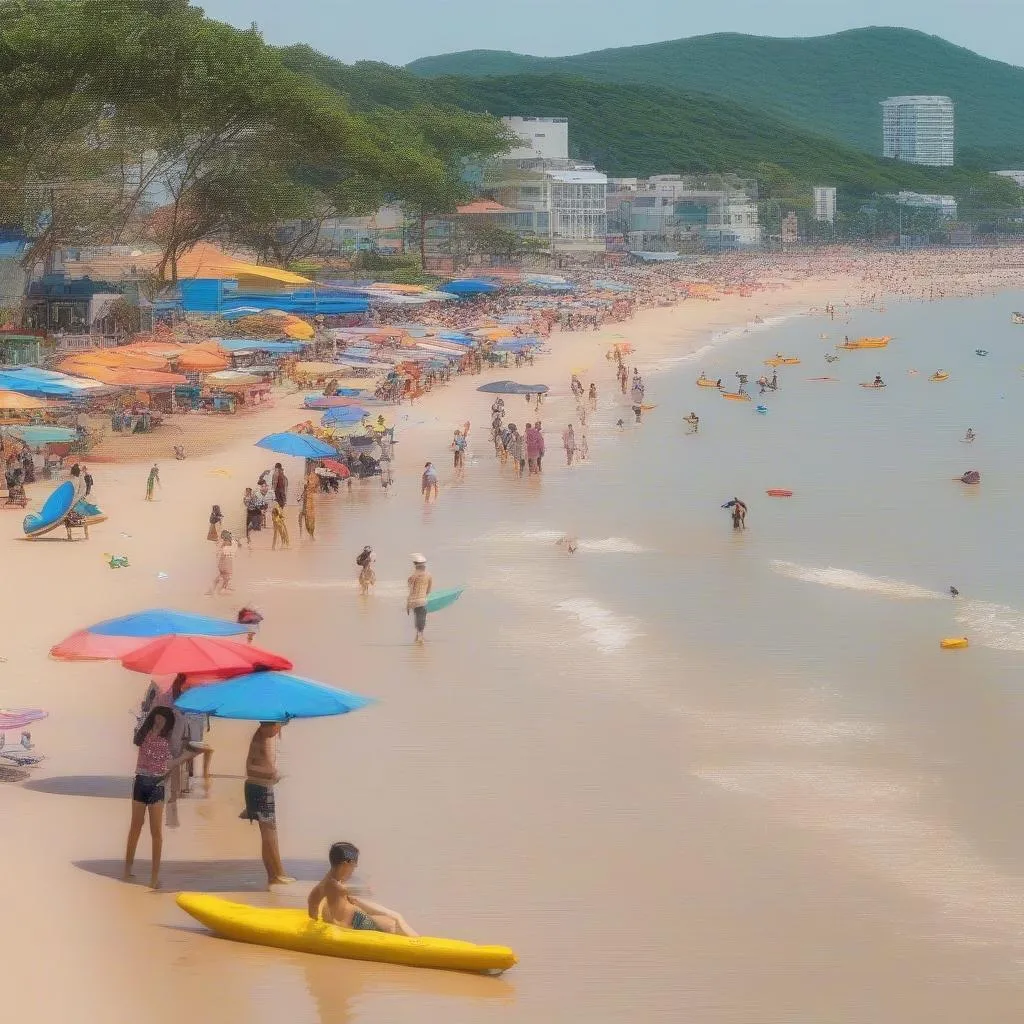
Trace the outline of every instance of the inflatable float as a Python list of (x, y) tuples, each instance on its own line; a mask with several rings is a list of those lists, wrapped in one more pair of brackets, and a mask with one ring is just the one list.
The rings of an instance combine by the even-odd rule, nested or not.
[(838, 382), (840, 379), (829, 376), (823, 376), (821, 377), (816, 377), (808, 378), (807, 377), (808, 381), (817, 382)]
[(735, 401), (744, 401), (748, 402), (751, 401), (751, 397), (747, 394), (743, 392), (730, 392), (722, 391), (721, 393), (723, 398)]
[(933, 382), (938, 382), (947, 380), (949, 377), (949, 373), (940, 369), (931, 375), (930, 374), (929, 380)]
[(702, 376), (697, 379), (696, 383), (698, 387), (715, 388), (720, 388), (721, 386), (718, 381)]
[(882, 337), (865, 337), (851, 341), (845, 341), (835, 346), (838, 348), (848, 350), (878, 349), (887, 347), (891, 338), (889, 335)]
[(771, 367), (775, 367), (787, 365), (798, 365), (802, 361), (797, 357), (791, 357), (779, 355), (772, 358), (764, 360), (764, 365)]
[(873, 382), (862, 382), (859, 386), (863, 388), (870, 388), (874, 389), (885, 388), (886, 386), (884, 382), (880, 383), (872, 381)]
[(106, 517), (97, 506), (79, 496), (84, 484), (69, 480), (62, 483), (52, 492), (38, 512), (29, 513), (23, 519), (23, 531), (27, 539), (35, 539), (45, 535), (60, 527), (74, 513), (74, 526), (88, 526), (105, 521)]
[(960, 649), (967, 648), (969, 644), (967, 637), (952, 637), (948, 638), (944, 638), (940, 640), (940, 648), (948, 650), (953, 649)]
[(480, 972), (503, 972), (518, 963), (512, 949), (500, 946), (482, 946), (458, 940), (425, 937), (413, 938), (378, 932), (355, 930), (311, 920), (305, 909), (260, 908), (228, 901), (213, 895), (184, 892), (175, 898), (179, 907), (219, 936), (237, 941), (314, 954), (419, 967)]
[(976, 349), (975, 354), (979, 356), (984, 357), (988, 355), (988, 350), (982, 349)]
[(774, 488), (766, 490), (766, 495), (773, 497), (792, 497), (794, 492), (788, 489)]

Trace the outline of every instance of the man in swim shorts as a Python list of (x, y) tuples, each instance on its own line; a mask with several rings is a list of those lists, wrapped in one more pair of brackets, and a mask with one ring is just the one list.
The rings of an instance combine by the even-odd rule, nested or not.
[(329, 849), (329, 871), (310, 893), (307, 905), (309, 917), (314, 921), (322, 919), (324, 922), (355, 930), (378, 931), (414, 938), (418, 936), (398, 913), (380, 905), (352, 895), (346, 886), (358, 863), (359, 851), (351, 842), (336, 842)]
[(238, 817), (258, 824), (261, 836), (261, 857), (267, 873), (268, 886), (295, 882), (294, 878), (286, 875), (281, 858), (276, 823), (276, 810), (274, 786), (279, 779), (277, 768), (276, 746), (281, 730), (281, 724), (273, 722), (262, 722), (258, 727), (252, 737), (246, 759), (244, 792), (245, 808)]

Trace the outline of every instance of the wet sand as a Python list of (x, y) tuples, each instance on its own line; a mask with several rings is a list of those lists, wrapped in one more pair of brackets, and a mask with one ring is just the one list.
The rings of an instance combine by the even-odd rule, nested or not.
[[(667, 685), (700, 667), (663, 663), (638, 680), (629, 661), (544, 643), (561, 628), (530, 602), (530, 578), (474, 543), (464, 528), (470, 505), (493, 502), (496, 516), (528, 515), (533, 491), (500, 478), (485, 436), (488, 400), (474, 388), (504, 375), (551, 384), (555, 392), (543, 409), (551, 470), (542, 487), (559, 487), (559, 431), (573, 410), (566, 386), (572, 368), (597, 381), (606, 418), (618, 399), (605, 353), (613, 340), (633, 340), (643, 369), (698, 350), (716, 332), (857, 295), (857, 281), (800, 281), (789, 289), (650, 311), (600, 332), (556, 335), (535, 367), (463, 378), (398, 413), (397, 487), (387, 496), (374, 484), (320, 501), (317, 542), (299, 542), (295, 519), (300, 465), (289, 459), (291, 551), (271, 553), (266, 532), (237, 557), (236, 595), (208, 600), (213, 551), (204, 538), (210, 504), (219, 503), (236, 529), (241, 524), (240, 491), (274, 460), (250, 441), (304, 418), (296, 396), (251, 417), (252, 432), (207, 455), (160, 462), (163, 486), (152, 505), (144, 502), (144, 463), (96, 464), (96, 499), (110, 517), (86, 543), (18, 541), (21, 513), (8, 513), (0, 699), (5, 706), (40, 705), (52, 712), (33, 732), (47, 759), (22, 785), (0, 784), (5, 925), (0, 952), (9, 980), (5, 1010), (39, 1019), (95, 1022), (246, 1019), (305, 1022), (706, 1021), (960, 1021), (972, 1014), (980, 978), (998, 1006), (1014, 1005), (1017, 979), (997, 975), (983, 948), (959, 950), (921, 940), (922, 899), (848, 860), (819, 857), (824, 831), (793, 828), (782, 812), (752, 813), (739, 778), (722, 785), (721, 754), (741, 748), (748, 765), (775, 757), (775, 737), (720, 729), (637, 697), (644, 685)], [(374, 696), (381, 703), (347, 718), (287, 725), (282, 742), (278, 803), (283, 855), (299, 884), (265, 893), (255, 828), (238, 820), (246, 725), (216, 722), (213, 789), (182, 801), (180, 830), (165, 830), (164, 892), (146, 890), (148, 837), (142, 836), (135, 886), (120, 881), (134, 753), (129, 732), (145, 680), (112, 664), (56, 664), (45, 657), (50, 645), (84, 624), (142, 607), (164, 606), (229, 615), (250, 601), (266, 615), (259, 643), (293, 657), (298, 672)], [(358, 880), (423, 932), (511, 945), (521, 965), (500, 980), (302, 956), (215, 940), (173, 906), (175, 889), (213, 891), (271, 905), (300, 905), (335, 839), (354, 840), (364, 852)], [(468, 583), (471, 589), (454, 610), (431, 618), (427, 648), (416, 650), (402, 604), (409, 551), (426, 551), (438, 586)], [(467, 481), (451, 483), (448, 447), (453, 427), (468, 418), (475, 422)], [(378, 550), (378, 592), (365, 602), (357, 596), (354, 557), (365, 542)], [(427, 457), (443, 467), (441, 501), (425, 509), (418, 495), (418, 473)], [(111, 571), (102, 554), (127, 554), (130, 568)]]

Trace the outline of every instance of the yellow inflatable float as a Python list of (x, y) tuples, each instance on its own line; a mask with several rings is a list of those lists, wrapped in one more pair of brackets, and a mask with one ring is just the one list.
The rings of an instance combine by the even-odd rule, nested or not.
[(701, 387), (718, 388), (721, 386), (718, 380), (711, 379), (704, 376), (702, 376), (697, 379), (696, 384)]
[(949, 373), (943, 370), (938, 370), (930, 376), (929, 380), (933, 382), (938, 382), (947, 380), (949, 377)]
[(183, 892), (177, 896), (177, 906), (218, 935), (237, 941), (314, 954), (419, 967), (479, 972), (503, 972), (518, 963), (512, 949), (500, 946), (482, 946), (459, 940), (423, 937), (413, 938), (385, 933), (350, 929), (310, 919), (306, 911), (299, 909), (262, 908), (236, 903), (208, 894)]
[(735, 401), (742, 401), (747, 402), (751, 401), (751, 397), (744, 392), (730, 392), (722, 391), (721, 393), (723, 398)]
[(969, 646), (968, 637), (952, 637), (939, 640), (941, 649), (961, 649)]
[(799, 365), (801, 360), (797, 357), (788, 357), (780, 354), (772, 358), (764, 360), (764, 365), (771, 367), (776, 367), (786, 365)]

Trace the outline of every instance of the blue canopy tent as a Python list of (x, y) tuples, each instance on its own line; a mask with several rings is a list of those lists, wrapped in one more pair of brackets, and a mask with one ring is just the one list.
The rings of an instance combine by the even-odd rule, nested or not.
[(340, 426), (356, 424), (370, 414), (367, 409), (357, 406), (337, 406), (326, 410), (321, 420), (321, 424), (325, 426)]
[(537, 347), (541, 344), (538, 338), (532, 337), (519, 337), (517, 338), (506, 338), (500, 340), (494, 344), (491, 351), (500, 352), (516, 352)]
[(291, 341), (232, 338), (230, 339), (210, 339), (216, 342), (219, 347), (230, 353), (245, 351), (262, 352), (273, 354), (294, 354), (302, 352), (304, 345), (299, 342)]
[(459, 296), (466, 296), (492, 293), (498, 290), (498, 285), (488, 281), (476, 279), (456, 279), (442, 285), (438, 290)]
[(466, 346), (470, 346), (475, 343), (475, 339), (465, 333), (450, 331), (447, 331), (438, 333), (437, 337), (442, 340), (447, 341)]

